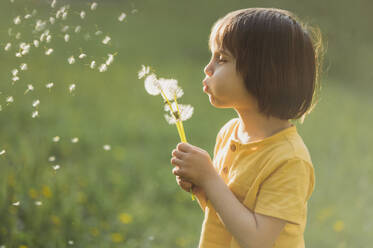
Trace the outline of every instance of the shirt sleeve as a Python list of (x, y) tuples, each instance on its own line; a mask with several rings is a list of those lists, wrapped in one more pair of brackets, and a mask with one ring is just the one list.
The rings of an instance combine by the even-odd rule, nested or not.
[(310, 197), (314, 188), (314, 173), (312, 165), (301, 159), (296, 158), (296, 159), (289, 160), (275, 169), (262, 183), (259, 188), (254, 212), (261, 214), (278, 218), (285, 220), (294, 224), (301, 224), (306, 216), (307, 212), (307, 201)]

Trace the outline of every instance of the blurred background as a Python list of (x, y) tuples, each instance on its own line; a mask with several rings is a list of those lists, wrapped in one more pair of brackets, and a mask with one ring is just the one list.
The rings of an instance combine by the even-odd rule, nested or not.
[[(305, 233), (306, 247), (371, 247), (373, 223), (372, 158), (371, 151), (373, 135), (371, 129), (373, 110), (372, 88), (373, 72), (373, 34), (371, 30), (373, 1), (297, 1), (293, 0), (269, 1), (212, 0), (200, 1), (148, 0), (126, 1), (97, 1), (97, 8), (92, 7), (92, 1), (57, 1), (52, 9), (52, 1), (30, 0), (1, 0), (0, 5), (0, 128), (0, 247), (67, 247), (169, 247), (197, 247), (204, 213), (190, 195), (179, 188), (172, 173), (171, 152), (180, 141), (176, 127), (165, 122), (161, 96), (149, 96), (144, 89), (144, 81), (136, 78), (142, 64), (151, 66), (159, 77), (177, 79), (185, 94), (179, 103), (194, 105), (194, 115), (183, 123), (188, 142), (204, 149), (212, 156), (217, 133), (226, 122), (237, 115), (232, 109), (217, 109), (210, 105), (208, 97), (202, 90), (203, 68), (210, 58), (207, 42), (211, 27), (216, 20), (232, 10), (251, 7), (272, 7), (290, 10), (302, 20), (321, 29), (327, 50), (321, 80), (322, 88), (319, 103), (303, 124), (295, 123), (311, 154), (316, 174), (315, 190), (309, 202), (307, 227)], [(109, 54), (114, 54), (114, 62), (102, 73), (99, 66), (107, 60)], [(45, 30), (51, 31), (44, 36), (45, 41), (34, 47), (33, 40), (38, 39)], [(31, 45), (28, 54), (18, 47), (23, 42)], [(37, 20), (47, 21), (38, 25), (43, 31), (35, 32)], [(67, 59), (73, 55), (76, 63), (69, 64)], [(117, 20), (121, 13), (127, 14), (122, 21)], [(97, 65), (95, 69), (89, 68), (93, 60)], [(82, 53), (87, 54), (87, 58), (77, 58)], [(54, 51), (49, 55), (45, 54), (50, 47)], [(62, 11), (61, 6), (70, 6)]]

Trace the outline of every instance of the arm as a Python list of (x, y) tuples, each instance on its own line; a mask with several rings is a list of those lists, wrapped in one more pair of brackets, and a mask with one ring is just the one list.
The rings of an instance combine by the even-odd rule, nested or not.
[(255, 213), (245, 207), (234, 195), (230, 190), (221, 177), (218, 175), (211, 180), (207, 181), (203, 186), (204, 191), (210, 201), (214, 207), (219, 217), (227, 229), (235, 238), (242, 248), (268, 248), (272, 247), (277, 237), (280, 233), (287, 221), (272, 217)]

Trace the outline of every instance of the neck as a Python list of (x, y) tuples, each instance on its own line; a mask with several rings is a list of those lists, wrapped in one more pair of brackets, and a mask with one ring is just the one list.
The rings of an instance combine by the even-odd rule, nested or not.
[(273, 135), (282, 130), (292, 126), (292, 124), (287, 120), (282, 120), (277, 118), (271, 117), (267, 118), (267, 117), (259, 113), (252, 111), (239, 110), (235, 109), (240, 119), (240, 123), (238, 131), (241, 137), (247, 137), (248, 141), (259, 140), (269, 137)]

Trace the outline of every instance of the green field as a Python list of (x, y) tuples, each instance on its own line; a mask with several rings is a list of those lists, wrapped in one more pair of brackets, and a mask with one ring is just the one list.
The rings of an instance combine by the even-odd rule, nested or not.
[[(90, 11), (88, 1), (57, 1), (57, 9), (51, 9), (48, 1), (16, 0), (13, 4), (6, 0), (0, 2), (0, 64), (1, 68), (0, 79), (0, 152), (5, 149), (5, 154), (0, 155), (0, 245), (7, 248), (80, 247), (109, 247), (148, 248), (197, 247), (204, 214), (196, 202), (191, 201), (190, 195), (179, 188), (172, 173), (171, 152), (180, 141), (176, 128), (165, 121), (161, 97), (147, 95), (143, 81), (136, 77), (142, 64), (151, 66), (160, 77), (177, 79), (185, 94), (179, 103), (194, 105), (194, 113), (191, 119), (183, 122), (188, 142), (206, 150), (212, 155), (217, 132), (230, 119), (236, 117), (234, 110), (217, 109), (210, 105), (208, 97), (202, 90), (203, 68), (209, 59), (207, 40), (211, 26), (217, 18), (234, 9), (255, 6), (287, 8), (319, 25), (330, 38), (329, 46), (332, 53), (325, 58), (331, 71), (323, 77), (319, 104), (303, 124), (296, 125), (310, 151), (316, 174), (315, 190), (309, 202), (308, 219), (305, 235), (306, 247), (368, 248), (372, 242), (373, 215), (370, 209), (373, 203), (373, 194), (369, 191), (373, 180), (371, 147), (373, 138), (371, 127), (373, 112), (373, 100), (369, 92), (370, 86), (364, 81), (370, 74), (361, 67), (361, 78), (351, 81), (356, 72), (349, 67), (343, 75), (343, 55), (337, 57), (332, 38), (341, 34), (330, 31), (329, 19), (312, 4), (303, 5), (295, 1), (271, 2), (262, 5), (257, 1), (249, 5), (244, 1), (140, 1), (100, 1), (96, 10)], [(61, 5), (70, 3), (67, 19), (49, 26), (53, 41), (31, 49), (30, 53), (20, 58), (15, 56), (20, 42), (31, 42), (41, 34), (32, 33), (36, 20), (49, 18)], [(108, 53), (118, 53), (107, 72), (89, 69), (89, 61), (104, 61)], [(20, 79), (13, 84), (11, 71), (26, 62), (29, 70), (18, 72)], [(83, 50), (89, 57), (85, 60), (77, 59), (75, 64), (69, 65), (66, 59), (72, 55), (77, 56)], [(37, 9), (36, 15), (15, 25), (12, 18), (30, 13)], [(61, 29), (67, 24), (70, 28), (71, 40), (65, 43)], [(121, 12), (128, 13), (125, 21), (120, 23), (117, 19)], [(112, 38), (107, 46), (100, 42), (107, 35)], [(52, 46), (54, 51), (49, 57), (43, 53)], [(80, 24), (83, 30), (76, 34), (72, 29)], [(34, 90), (24, 94), (28, 84), (33, 84)], [(372, 49), (364, 48), (369, 52), (361, 63), (367, 62)], [(86, 10), (85, 20), (78, 17), (81, 10)], [(12, 43), (11, 51), (3, 51), (8, 42)], [(30, 117), (35, 109), (39, 110), (37, 119)], [(54, 87), (49, 90), (44, 85), (54, 81)], [(68, 87), (76, 83), (76, 90), (70, 93)], [(41, 102), (36, 108), (31, 105), (38, 98)], [(55, 136), (60, 136), (60, 142), (52, 142)], [(6, 103), (9, 96), (13, 96), (14, 102)], [(18, 32), (22, 33), (19, 41), (14, 37)], [(70, 141), (75, 137), (80, 138), (76, 144)], [(104, 32), (98, 36), (94, 34), (98, 29)], [(104, 150), (103, 145), (110, 145), (111, 150)], [(61, 165), (57, 171), (52, 168), (56, 165)], [(12, 36), (7, 35), (12, 26)], [(52, 155), (56, 161), (48, 161)], [(84, 38), (88, 32), (91, 38)]]

